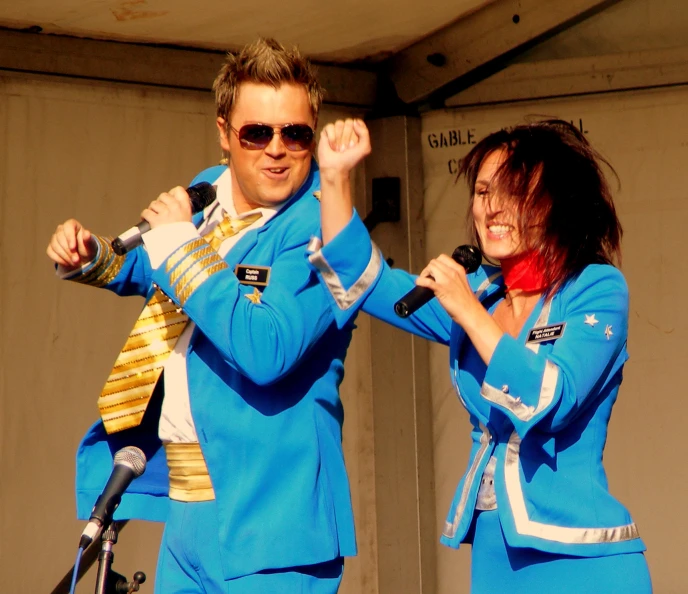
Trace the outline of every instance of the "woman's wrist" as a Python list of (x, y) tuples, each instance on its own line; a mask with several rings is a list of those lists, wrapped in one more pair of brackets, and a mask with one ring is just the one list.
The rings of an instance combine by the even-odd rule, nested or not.
[(477, 302), (463, 312), (462, 321), (455, 320), (464, 330), (471, 340), (482, 359), (488, 365), (496, 347), (504, 333), (492, 317), (479, 302)]

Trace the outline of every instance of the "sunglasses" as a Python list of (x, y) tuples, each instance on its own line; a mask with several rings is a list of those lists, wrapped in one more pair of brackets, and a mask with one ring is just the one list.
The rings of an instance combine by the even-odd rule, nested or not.
[(229, 125), (230, 129), (236, 134), (240, 142), (242, 148), (250, 150), (261, 150), (266, 148), (270, 143), (276, 131), (279, 131), (280, 136), (283, 143), (288, 150), (295, 151), (299, 151), (306, 150), (311, 148), (314, 136), (314, 132), (312, 128), (305, 124), (287, 124), (279, 126), (274, 126), (256, 123), (257, 124), (247, 124), (243, 126), (238, 130)]

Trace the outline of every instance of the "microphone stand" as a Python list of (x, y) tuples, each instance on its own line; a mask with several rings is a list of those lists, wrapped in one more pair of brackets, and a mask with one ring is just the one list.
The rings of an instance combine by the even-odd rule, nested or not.
[(117, 543), (118, 533), (116, 522), (112, 522), (103, 529), (101, 536), (101, 551), (98, 557), (98, 565), (96, 581), (95, 594), (107, 594), (108, 577), (111, 570), (112, 562), (114, 558), (113, 546)]
[[(142, 572), (135, 572), (132, 582), (127, 582), (125, 577), (111, 569), (114, 554), (111, 549), (116, 542), (118, 534), (126, 525), (128, 521), (124, 520), (111, 523), (108, 529), (114, 529), (114, 540), (111, 539), (109, 533), (106, 537), (107, 530), (102, 533), (107, 539), (107, 544), (103, 542), (100, 553), (94, 543), (84, 551), (78, 571), (77, 579), (78, 581), (84, 576), (97, 560), (99, 561), (98, 575), (96, 589), (96, 593), (101, 591), (107, 594), (128, 594), (139, 591), (139, 585), (145, 582), (147, 576)], [(69, 594), (73, 567), (62, 579), (52, 591), (51, 594)]]
[(145, 581), (147, 576), (142, 572), (136, 572), (131, 583), (127, 582), (126, 578), (111, 569), (112, 564), (114, 557), (113, 547), (117, 543), (118, 535), (118, 529), (117, 522), (112, 522), (106, 526), (101, 535), (101, 551), (98, 557), (98, 565), (95, 590), (94, 594), (128, 594), (139, 591), (139, 585)]

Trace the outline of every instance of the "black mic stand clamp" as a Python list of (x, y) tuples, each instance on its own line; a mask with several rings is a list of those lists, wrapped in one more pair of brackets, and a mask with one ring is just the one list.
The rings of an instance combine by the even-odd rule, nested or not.
[(117, 522), (111, 522), (103, 531), (101, 537), (101, 551), (98, 557), (98, 568), (96, 581), (95, 594), (131, 594), (139, 591), (140, 584), (144, 583), (146, 579), (145, 573), (139, 571), (134, 574), (132, 582), (128, 582), (125, 577), (111, 569), (112, 563), (114, 557), (113, 546), (117, 543), (118, 533), (118, 529)]

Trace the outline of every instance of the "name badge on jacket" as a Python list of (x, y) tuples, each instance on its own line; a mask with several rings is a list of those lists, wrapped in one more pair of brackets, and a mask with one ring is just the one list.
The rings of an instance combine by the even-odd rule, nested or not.
[(557, 324), (531, 329), (528, 335), (526, 343), (537, 343), (556, 340), (563, 335), (566, 323)]
[(268, 285), (271, 267), (238, 264), (235, 269), (235, 274), (241, 284), (249, 285), (253, 286), (264, 287)]

